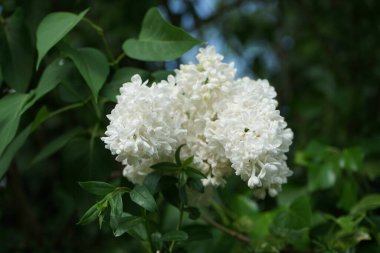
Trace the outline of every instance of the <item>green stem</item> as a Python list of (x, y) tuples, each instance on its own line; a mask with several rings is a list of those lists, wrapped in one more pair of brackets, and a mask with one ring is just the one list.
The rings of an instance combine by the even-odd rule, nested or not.
[[(40, 122), (44, 122), (49, 119), (64, 112), (77, 108), (81, 107), (86, 104), (89, 100), (88, 98), (87, 100), (86, 100), (82, 102), (71, 104), (67, 106), (63, 107), (52, 112), (48, 115), (46, 117), (42, 118)], [(36, 130), (39, 124), (36, 124), (32, 126), (32, 131)]]
[[(94, 127), (92, 128), (91, 132), (91, 136), (89, 145), (90, 163), (90, 165), (93, 161), (94, 153), (94, 147), (96, 135), (98, 131), (99, 125), (99, 123), (96, 123)], [(92, 175), (90, 166), (88, 166), (88, 167), (88, 171), (87, 171), (89, 179)]]
[(71, 86), (72, 85), (69, 85), (65, 82), (61, 82), (61, 83), (66, 90), (73, 96), (80, 100), (82, 99), (82, 96), (79, 95)]
[(96, 24), (91, 20), (85, 17), (83, 20), (89, 24), (98, 34), (101, 38), (105, 48), (107, 54), (111, 62), (115, 62), (115, 59), (109, 44), (105, 37), (104, 31), (103, 28)]
[(67, 106), (61, 108), (57, 110), (52, 112), (53, 113), (50, 113), (46, 119), (46, 120), (57, 115), (66, 111), (81, 107), (87, 103), (88, 101), (89, 100), (85, 100), (85, 101), (77, 103), (71, 104)]
[(98, 106), (97, 101), (96, 103), (94, 96), (91, 100), (92, 102), (93, 108), (95, 112), (95, 114), (98, 120), (102, 119), (101, 118), (101, 113)]
[[(182, 224), (183, 216), (183, 210), (184, 206), (182, 202), (180, 205), (180, 213), (179, 220), (177, 224), (176, 230), (178, 231), (180, 228)], [(175, 245), (175, 241), (172, 241), (170, 247), (169, 246), (169, 251), (170, 253), (173, 252), (174, 247)]]
[(179, 230), (182, 224), (183, 216), (183, 210), (184, 206), (185, 205), (181, 204), (180, 209), (180, 214), (179, 221), (177, 225), (177, 230)]
[(94, 142), (97, 135), (97, 134), (99, 127), (99, 123), (96, 123), (94, 127), (95, 128), (92, 128), (91, 132), (90, 147), (90, 152), (92, 155), (93, 150)]
[(119, 63), (120, 63), (120, 61), (126, 56), (124, 55), (126, 54), (122, 53), (111, 63), (111, 67), (112, 66), (117, 68)]
[(147, 249), (149, 248), (150, 253), (151, 252), (154, 252), (153, 244), (150, 236), (149, 228), (148, 224), (147, 213), (145, 209), (143, 211), (144, 225), (148, 238), (148, 242), (149, 246), (148, 245)]
[(111, 61), (112, 62), (116, 61), (115, 60), (114, 56), (112, 52), (109, 44), (105, 37), (104, 33), (101, 37), (102, 39), (102, 41), (103, 43), (108, 56)]
[(249, 245), (251, 244), (251, 239), (243, 234), (240, 233), (232, 229), (226, 227), (211, 219), (206, 216), (202, 216), (202, 219), (211, 225), (229, 235)]
[(127, 193), (125, 192), (129, 192), (132, 190), (130, 188), (126, 187), (118, 187), (116, 188), (118, 192)]

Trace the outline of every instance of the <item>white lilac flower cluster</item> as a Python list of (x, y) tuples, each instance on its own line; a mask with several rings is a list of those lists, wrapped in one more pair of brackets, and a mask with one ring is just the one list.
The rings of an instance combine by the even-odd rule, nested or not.
[(260, 197), (264, 197), (267, 190), (270, 196), (275, 196), (281, 190), (281, 186), (292, 173), (287, 167), (285, 154), (292, 142), (293, 135), (277, 108), (276, 92), (267, 80), (254, 80), (247, 78), (235, 79), (236, 70), (233, 65), (222, 62), (223, 56), (217, 53), (212, 46), (201, 49), (197, 56), (198, 64), (181, 65), (174, 75), (165, 80), (148, 87), (138, 74), (133, 76), (132, 80), (121, 87), (116, 106), (108, 116), (110, 123), (102, 139), (108, 148), (125, 167), (123, 174), (134, 183), (141, 183), (145, 176), (153, 170), (149, 167), (157, 162), (173, 160), (175, 150), (182, 144), (186, 144), (181, 153), (184, 157), (194, 155), (193, 165), (208, 177), (202, 181), (204, 185), (224, 185), (226, 176), (233, 172), (247, 182), (249, 187), (256, 189), (256, 194)]

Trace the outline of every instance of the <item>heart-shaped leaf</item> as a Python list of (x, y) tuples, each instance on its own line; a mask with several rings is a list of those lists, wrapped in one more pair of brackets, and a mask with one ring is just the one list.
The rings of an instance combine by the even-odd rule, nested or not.
[(204, 42), (191, 36), (181, 29), (170, 24), (163, 19), (157, 8), (151, 8), (144, 17), (142, 28), (138, 39), (128, 39), (122, 46), (125, 53), (132, 58), (145, 61), (163, 61), (176, 59), (196, 45), (203, 43)]

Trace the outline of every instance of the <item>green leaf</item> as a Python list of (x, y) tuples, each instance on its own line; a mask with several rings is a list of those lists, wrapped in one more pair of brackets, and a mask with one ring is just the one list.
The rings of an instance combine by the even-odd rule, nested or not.
[(330, 188), (335, 185), (336, 179), (336, 172), (332, 164), (328, 163), (329, 164), (318, 165), (312, 164), (314, 165), (310, 165), (308, 172), (308, 189), (311, 191), (326, 189)]
[[(181, 200), (179, 196), (179, 189), (174, 185), (170, 185), (162, 189), (162, 194), (165, 200), (166, 201), (172, 205), (179, 208), (181, 203)], [(161, 185), (161, 182), (160, 183)]]
[(55, 139), (45, 146), (31, 162), (30, 165), (31, 166), (45, 159), (53, 154), (65, 146), (73, 137), (77, 135), (80, 131), (79, 129), (75, 129), (71, 131), (67, 133), (66, 133)]
[(351, 177), (348, 177), (343, 180), (342, 180), (341, 184), (339, 201), (338, 200), (337, 206), (347, 211), (350, 211), (353, 206), (358, 202), (358, 196), (359, 190), (358, 185), (355, 179)]
[(271, 234), (271, 227), (276, 217), (278, 217), (278, 209), (273, 209), (275, 210), (263, 212), (259, 212), (251, 216), (251, 219), (253, 223), (253, 228), (250, 232), (251, 237), (255, 238), (256, 239), (263, 239), (267, 237), (267, 236)]
[(159, 183), (158, 190), (161, 191), (165, 189), (169, 188), (173, 186), (177, 186), (176, 185), (178, 181), (178, 178), (173, 176), (165, 175), (163, 175), (160, 180)]
[(151, 240), (155, 250), (159, 252), (161, 249), (163, 245), (162, 238), (162, 237), (161, 233), (157, 232), (151, 234)]
[(200, 179), (196, 179), (192, 178), (188, 180), (188, 183), (189, 187), (190, 187), (195, 190), (201, 193), (204, 193), (204, 187)]
[(177, 230), (166, 233), (162, 237), (162, 241), (180, 241), (187, 240), (188, 238), (188, 234), (186, 232), (178, 230)]
[(86, 191), (92, 194), (96, 195), (103, 196), (115, 190), (116, 188), (116, 187), (110, 184), (104, 182), (92, 181), (88, 181), (86, 182), (79, 182), (79, 185)]
[(158, 188), (159, 182), (162, 176), (160, 172), (156, 171), (153, 172), (149, 174), (144, 178), (143, 185), (153, 194), (157, 192)]
[(100, 213), (98, 216), (98, 222), (100, 231), (102, 227), (102, 225), (104, 222), (105, 213)]
[(73, 61), (77, 68), (80, 73), (86, 82), (96, 100), (99, 92), (106, 80), (109, 73), (109, 67), (107, 59), (104, 54), (100, 51), (94, 48), (86, 48), (74, 49), (65, 44), (61, 48)]
[(41, 107), (34, 119), (33, 124), (33, 129), (38, 129), (36, 128), (40, 125), (50, 117), (50, 111), (46, 108), (48, 107), (45, 106)]
[(133, 231), (134, 228), (144, 222), (144, 218), (128, 215), (127, 217), (124, 212), (114, 233), (115, 236), (118, 237), (122, 235), (127, 232), (128, 234), (129, 232), (132, 236), (137, 237), (142, 240), (144, 236), (143, 236), (139, 233), (137, 231)]
[(24, 106), (30, 98), (30, 94), (18, 94), (18, 93), (3, 97), (0, 101), (0, 137), (1, 135), (0, 142), (0, 157), (9, 143), (11, 142), (17, 131), (22, 112)]
[(351, 209), (351, 213), (353, 214), (357, 214), (371, 210), (380, 208), (380, 194), (374, 194), (372, 195), (368, 195), (363, 198)]
[(276, 219), (275, 226), (279, 228), (283, 228), (289, 230), (299, 230), (310, 227), (311, 223), (311, 217), (312, 215), (310, 201), (307, 195), (303, 195), (295, 200), (290, 206), (283, 211), (279, 213)]
[(193, 225), (189, 225), (182, 227), (182, 230), (188, 234), (188, 241), (197, 241), (210, 239), (212, 238), (212, 234), (210, 232), (210, 227), (206, 225), (205, 225), (191, 224)]
[(234, 213), (239, 217), (244, 217), (242, 216), (251, 217), (254, 215), (259, 212), (259, 208), (256, 202), (252, 200), (249, 196), (245, 196), (244, 194), (234, 194), (234, 195), (230, 201), (230, 206), (233, 207)]
[(152, 78), (153, 77), (154, 82), (159, 82), (163, 80), (167, 80), (168, 76), (171, 75), (175, 75), (175, 72), (174, 71), (166, 70), (160, 70), (156, 71), (152, 73), (151, 74)]
[(190, 156), (190, 157), (183, 161), (183, 167), (187, 167), (191, 165), (194, 159), (194, 156)]
[(149, 211), (153, 212), (157, 210), (157, 206), (155, 201), (152, 195), (148, 189), (145, 186), (141, 185), (136, 185), (130, 194), (131, 200), (142, 207)]
[(102, 210), (98, 209), (98, 204), (96, 203), (95, 205), (91, 206), (81, 218), (77, 224), (85, 225), (90, 223), (94, 221), (100, 215), (101, 211)]
[(32, 76), (34, 63), (34, 51), (31, 38), (25, 24), (25, 12), (21, 9), (17, 9), (11, 17), (7, 21), (7, 28), (5, 32), (7, 43), (3, 46), (6, 51), (2, 52), (1, 57), (6, 59), (6, 64), (3, 65), (4, 69), (4, 79), (7, 84), (18, 92), (25, 92)]
[[(0, 67), (2, 74), (3, 75), (4, 69), (9, 62), (9, 61), (11, 58), (10, 50), (9, 47), (6, 35), (5, 28), (3, 25), (0, 25), (0, 56), (1, 54), (0, 61)], [(1, 77), (3, 78), (3, 76)]]
[(76, 26), (86, 14), (89, 10), (87, 9), (78, 14), (66, 12), (59, 12), (51, 13), (44, 18), (38, 26), (36, 35), (37, 39), (36, 43), (38, 53), (37, 70), (42, 59), (53, 46), (57, 44), (60, 40)]
[(187, 205), (188, 199), (186, 189), (185, 187), (179, 187), (178, 192), (179, 198), (182, 204), (183, 204)]
[(169, 162), (162, 162), (155, 164), (151, 166), (151, 168), (157, 171), (164, 172), (175, 172), (180, 170), (180, 166), (177, 165), (177, 164)]
[(67, 63), (63, 58), (58, 58), (48, 65), (48, 66), (44, 71), (42, 75), (34, 92), (30, 92), (28, 100), (22, 107), (21, 113), (23, 113), (31, 107), (37, 101), (46, 94), (55, 88), (60, 82), (66, 78), (72, 69), (71, 63)]
[(192, 167), (186, 167), (186, 169), (185, 170), (188, 176), (195, 179), (202, 179), (207, 177), (203, 174), (203, 173), (196, 169)]
[(18, 151), (24, 144), (31, 133), (41, 124), (47, 119), (48, 112), (46, 108), (47, 107), (42, 107), (37, 114), (35, 118), (32, 123), (31, 123), (18, 134), (7, 147), (4, 153), (0, 157), (0, 178), (3, 176), (9, 167), (14, 157)]
[(362, 149), (358, 147), (353, 147), (355, 148), (344, 149), (343, 152), (340, 162), (341, 167), (342, 167), (351, 171), (358, 171), (363, 165), (364, 154)]
[(181, 171), (179, 175), (179, 187), (183, 187), (187, 182), (188, 177), (185, 171)]
[[(1, 66), (1, 61), (0, 64), (0, 86), (2, 86), (3, 80), (3, 74), (2, 71), (3, 73)], [(0, 53), (1, 55), (1, 50)]]
[(32, 104), (36, 101), (55, 88), (60, 82), (66, 78), (72, 69), (72, 64), (63, 58), (57, 58), (47, 66), (42, 75), (35, 91), (35, 97), (31, 103)]
[(357, 225), (355, 221), (354, 221), (352, 216), (342, 216), (335, 220), (336, 222), (341, 228), (343, 230), (346, 232), (353, 232)]
[(191, 36), (181, 29), (170, 24), (165, 21), (160, 14), (157, 8), (151, 8), (144, 17), (142, 28), (138, 39), (129, 39), (123, 43), (122, 49), (129, 57), (140, 60), (147, 61), (163, 61), (176, 59), (193, 47), (204, 42)]
[(1, 157), (0, 162), (0, 179), (5, 174), (18, 150), (21, 148), (29, 136), (32, 131), (32, 124), (30, 124), (22, 131), (19, 134), (8, 146), (7, 148)]
[(276, 197), (278, 205), (281, 206), (288, 206), (296, 199), (307, 192), (307, 190), (305, 186), (298, 186), (290, 184), (285, 184), (287, 185), (284, 185), (281, 193)]
[(183, 146), (184, 148), (185, 144), (181, 144), (183, 145), (180, 145), (177, 149), (175, 153), (175, 160), (177, 164), (177, 165), (181, 166), (182, 164), (180, 157), (180, 152)]
[(105, 97), (110, 101), (115, 102), (117, 101), (116, 96), (120, 94), (120, 89), (124, 83), (130, 82), (133, 75), (138, 74), (141, 76), (142, 80), (148, 80), (150, 77), (150, 73), (142, 69), (129, 67), (125, 67), (127, 68), (122, 68), (117, 70), (114, 75), (111, 82), (103, 86), (102, 90), (101, 91), (101, 95)]
[(119, 224), (119, 220), (121, 219), (123, 211), (123, 205), (122, 194), (121, 192), (116, 194), (110, 199), (109, 204), (111, 209), (110, 214), (110, 226), (113, 230), (115, 235), (117, 228)]

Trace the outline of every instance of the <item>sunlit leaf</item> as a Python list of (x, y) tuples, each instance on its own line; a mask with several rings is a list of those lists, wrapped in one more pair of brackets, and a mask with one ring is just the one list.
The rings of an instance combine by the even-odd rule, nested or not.
[(141, 31), (138, 39), (129, 39), (123, 43), (123, 51), (130, 57), (136, 59), (146, 61), (163, 61), (176, 59), (193, 47), (202, 43), (203, 42), (191, 36), (181, 29), (170, 24), (163, 19), (157, 8), (152, 8), (145, 15)]

